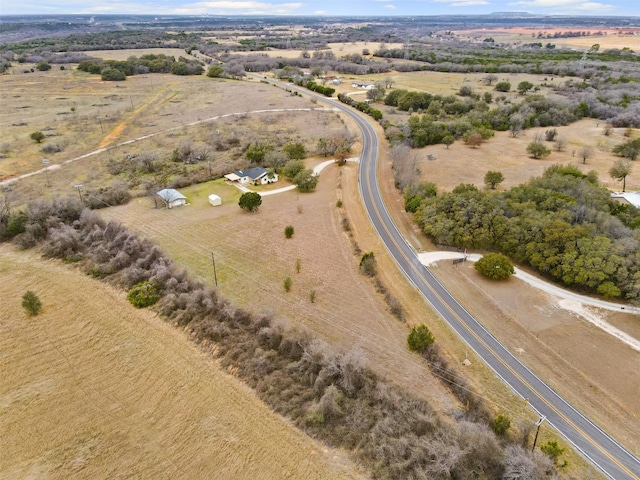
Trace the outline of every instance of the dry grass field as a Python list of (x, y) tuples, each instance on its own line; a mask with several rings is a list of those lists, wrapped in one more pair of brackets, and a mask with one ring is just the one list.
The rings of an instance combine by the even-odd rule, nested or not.
[[(396, 269), (373, 230), (359, 200), (356, 165), (331, 166), (322, 173), (317, 193), (309, 194), (286, 193), (265, 197), (258, 213), (250, 214), (237, 208), (238, 191), (219, 181), (182, 189), (191, 205), (175, 210), (154, 209), (149, 199), (139, 198), (128, 205), (106, 209), (102, 215), (120, 221), (159, 244), (168, 254), (194, 275), (213, 284), (212, 251), (215, 256), (220, 292), (234, 302), (254, 310), (273, 310), (280, 321), (305, 327), (336, 346), (363, 349), (372, 367), (396, 383), (425, 398), (446, 415), (456, 408), (447, 392), (422, 361), (406, 349), (407, 326), (391, 316), (381, 295), (375, 292), (372, 281), (360, 274), (349, 235), (342, 228), (342, 217), (348, 218), (354, 237), (362, 251), (375, 251), (382, 280), (406, 308), (408, 324), (427, 323), (454, 363), (461, 362), (467, 353), (465, 347), (435, 315)], [(509, 347), (525, 349), (527, 363), (616, 437), (638, 452), (639, 406), (626, 382), (628, 368), (638, 357), (627, 355), (594, 329), (539, 298), (525, 286), (515, 287), (514, 306), (501, 307), (501, 294), (480, 283), (479, 294), (472, 288), (479, 280), (471, 275), (457, 279), (452, 288), (466, 292), (467, 306), (494, 327)], [(176, 127), (180, 138), (203, 137), (218, 127), (227, 135), (234, 126), (234, 121), (215, 122), (182, 128), (185, 124), (222, 114), (259, 109), (311, 107), (310, 102), (257, 82), (238, 82), (156, 75), (130, 78), (120, 86), (140, 93), (126, 112), (126, 95), (121, 98), (118, 120), (78, 133), (60, 128), (62, 136), (76, 135), (78, 144), (57, 155), (67, 159), (71, 148), (78, 155), (99, 147)], [(587, 120), (558, 130), (569, 142), (568, 150), (538, 161), (528, 158), (524, 149), (535, 133), (531, 130), (515, 139), (502, 132), (476, 150), (457, 142), (449, 148), (434, 146), (417, 151), (417, 163), (423, 179), (436, 182), (442, 190), (449, 190), (461, 182), (481, 184), (487, 169), (501, 170), (506, 178), (502, 188), (522, 183), (554, 163), (574, 162), (584, 170), (598, 170), (601, 180), (610, 181), (607, 172), (614, 157), (607, 151), (623, 138), (620, 130), (605, 138), (597, 121)], [(53, 185), (46, 195), (67, 194), (75, 181), (104, 182), (104, 165), (110, 156), (168, 146), (174, 137), (161, 135), (50, 171)], [(326, 130), (347, 128), (337, 116), (328, 113), (275, 113), (267, 123), (261, 115), (248, 115), (242, 120), (255, 129), (280, 128), (280, 134), (314, 139)], [(533, 418), (533, 412), (513, 396), (480, 361), (471, 354), (472, 366), (467, 368), (472, 382), (496, 411), (506, 411), (516, 419)], [(450, 94), (466, 83), (482, 92), (481, 74), (454, 76), (450, 74), (420, 72), (394, 75), (395, 87)], [(410, 241), (419, 248), (431, 247), (402, 211), (402, 200), (394, 189), (384, 144), (381, 153), (381, 182), (390, 207)], [(0, 78), (26, 98), (47, 84), (47, 72)], [(543, 330), (520, 317), (517, 305), (532, 301), (545, 312)], [(595, 355), (583, 357), (576, 347), (583, 340), (608, 347), (610, 357), (598, 368)], [(11, 149), (10, 158), (0, 160), (1, 169), (11, 160), (29, 172), (41, 159), (36, 147), (23, 159)], [(571, 152), (586, 144), (598, 147), (598, 155), (583, 167)], [(21, 181), (15, 188), (32, 196), (42, 192), (42, 175)], [(91, 79), (89, 91), (95, 87), (95, 100), (87, 100), (84, 109), (118, 87)], [(28, 146), (32, 123), (7, 139), (20, 148)], [(635, 333), (634, 320), (618, 315), (609, 319), (618, 326)], [(76, 78), (66, 71), (56, 73), (62, 78), (68, 75), (80, 96), (86, 76)], [(215, 192), (224, 198), (221, 208), (208, 206), (207, 194)], [(627, 188), (640, 187), (640, 171), (627, 178)], [(291, 291), (285, 293), (282, 280), (289, 275), (294, 282)], [(284, 226), (295, 227), (295, 236), (289, 240), (284, 239)], [(57, 119), (42, 108), (43, 125)], [(56, 84), (56, 92), (44, 97), (54, 101), (64, 84)], [(16, 112), (21, 97), (7, 96)], [(570, 458), (571, 465), (581, 464), (579, 457)], [(437, 156), (437, 161), (425, 160), (428, 153)], [(344, 200), (343, 208), (336, 208), (338, 197)], [(508, 76), (514, 86), (521, 77)], [(1, 144), (7, 131), (0, 127)], [(316, 295), (314, 304), (309, 300), (312, 290)], [(11, 117), (0, 118), (10, 126)], [(540, 85), (540, 77), (531, 82)]]
[[(401, 48), (403, 44), (399, 43), (360, 42), (342, 42), (338, 43), (328, 43), (328, 47), (338, 59), (347, 55), (356, 54), (363, 55), (363, 50), (368, 49), (371, 55), (384, 45), (388, 48)], [(300, 58), (305, 50), (299, 49), (282, 50), (278, 49), (269, 49), (258, 52), (233, 52), (233, 54), (244, 55), (263, 55), (274, 58)], [(233, 44), (240, 45), (236, 42), (230, 42), (227, 40), (219, 43)], [(252, 37), (238, 37), (238, 40), (245, 38), (254, 38)], [(311, 53), (307, 49), (307, 53)]]
[[(161, 158), (170, 157), (172, 150), (185, 141), (200, 142), (207, 146), (213, 165), (217, 162), (234, 163), (224, 152), (217, 152), (214, 146), (215, 138), (227, 139), (236, 136), (242, 146), (262, 135), (271, 136), (279, 141), (307, 141), (307, 149), (314, 149), (319, 135), (345, 131), (345, 126), (338, 116), (326, 111), (308, 111), (318, 106), (310, 101), (273, 87), (251, 81), (238, 81), (156, 74), (130, 77), (124, 82), (102, 82), (99, 77), (70, 70), (0, 76), (0, 90), (5, 107), (0, 115), (0, 145), (5, 153), (0, 158), (0, 178), (8, 178), (42, 168), (41, 160), (47, 157), (50, 161), (48, 176), (52, 185), (43, 192), (44, 175), (37, 175), (14, 186), (22, 199), (39, 195), (66, 195), (73, 190), (73, 184), (81, 183), (87, 188), (96, 188), (105, 183), (107, 161), (146, 151), (157, 151)], [(40, 145), (29, 138), (30, 132), (42, 130), (48, 136)], [(48, 143), (54, 143), (64, 148), (60, 153), (44, 153), (41, 148)], [(108, 148), (102, 153), (69, 164), (74, 159), (99, 148)], [(147, 140), (116, 146), (143, 136), (150, 136)]]
[[(295, 191), (264, 197), (258, 213), (246, 213), (237, 206), (237, 193), (223, 190), (219, 182), (182, 189), (191, 205), (173, 210), (155, 209), (148, 199), (138, 199), (128, 205), (103, 210), (104, 216), (121, 222), (162, 246), (172, 258), (211, 285), (214, 281), (211, 253), (214, 253), (220, 292), (235, 303), (255, 311), (272, 310), (281, 321), (308, 328), (330, 343), (345, 348), (360, 348), (365, 352), (373, 368), (406, 388), (430, 399), (445, 413), (450, 412), (453, 407), (448, 393), (431, 374), (427, 366), (406, 349), (406, 326), (391, 315), (381, 295), (376, 293), (370, 280), (358, 272), (359, 257), (354, 256), (351, 244), (341, 225), (342, 211), (335, 206), (339, 193), (336, 188), (342, 177), (355, 178), (356, 166), (350, 165), (341, 169), (332, 165), (322, 172), (318, 190), (311, 194), (299, 194)], [(212, 191), (222, 196), (223, 206), (211, 208), (206, 199)], [(284, 227), (291, 224), (296, 231), (292, 239), (284, 239)], [(345, 202), (358, 202), (357, 192), (351, 192), (343, 197)], [(285, 292), (282, 281), (289, 276), (293, 283), (290, 293)], [(316, 296), (314, 304), (309, 297), (313, 290)], [(365, 250), (370, 247), (364, 242), (360, 247)], [(295, 267), (299, 259), (300, 273)]]
[[(331, 167), (322, 174), (319, 192), (302, 196), (291, 192), (265, 198), (259, 212), (252, 214), (242, 213), (232, 199), (220, 207), (210, 207), (206, 202), (207, 193), (221, 191), (218, 184), (183, 189), (191, 204), (183, 209), (156, 210), (145, 200), (104, 211), (106, 217), (118, 219), (158, 243), (183, 265), (209, 283), (214, 281), (210, 254), (214, 252), (220, 291), (235, 302), (256, 310), (273, 309), (277, 317), (294, 325), (303, 325), (333, 344), (364, 349), (373, 368), (399, 384), (439, 405), (443, 412), (449, 411), (446, 393), (432, 380), (423, 363), (407, 352), (405, 345), (406, 328), (385, 312), (386, 307), (367, 279), (359, 274), (345, 234), (340, 231), (339, 218), (342, 214), (335, 206), (336, 193), (350, 199), (357, 195), (354, 165), (341, 169), (340, 189), (336, 191), (337, 167)], [(598, 366), (598, 357), (591, 356), (589, 362), (571, 366), (572, 356), (562, 357), (554, 353), (555, 348), (570, 348), (573, 333), (613, 348), (616, 342), (596, 329), (558, 308), (552, 300), (536, 297), (535, 304), (554, 317), (558, 325), (567, 327), (564, 334), (550, 327), (542, 339), (535, 338), (529, 326), (520, 324), (517, 309), (495, 316), (502, 309), (480, 294), (480, 302), (469, 304), (470, 309), (489, 324), (510, 348), (525, 348), (524, 360), (615, 436), (636, 449), (639, 407), (629, 384), (621, 381), (618, 374), (628, 375), (636, 353), (624, 351)], [(358, 205), (348, 199), (349, 219), (362, 248), (376, 250), (385, 284), (392, 287), (407, 309), (409, 323), (426, 322), (452, 358), (463, 360), (466, 353), (453, 334), (426, 310), (423, 303), (392, 266), (371, 231), (368, 221)], [(495, 409), (505, 409), (516, 419), (528, 418), (530, 413), (523, 402), (510, 398), (494, 376), (471, 354), (473, 365), (468, 372), (477, 388)], [(524, 284), (515, 287), (519, 300), (537, 294)], [(295, 237), (286, 241), (283, 232), (285, 225), (294, 225)], [(292, 290), (286, 294), (282, 285), (286, 275), (294, 280)], [(472, 291), (462, 284), (452, 284), (454, 291)], [(318, 293), (314, 304), (308, 299), (311, 289)], [(582, 462), (577, 456), (569, 460), (574, 467)], [(498, 319), (507, 319), (509, 328), (504, 328)], [(301, 266), (300, 273), (296, 272), (295, 263), (298, 258)], [(491, 292), (489, 285), (482, 285), (480, 291)], [(474, 297), (468, 292), (462, 301)], [(558, 370), (558, 361), (565, 367)]]
[[(137, 310), (128, 304), (123, 294), (60, 263), (40, 259), (35, 252), (19, 252), (6, 245), (0, 247), (0, 292), (2, 316), (0, 342), (0, 479), (136, 478), (173, 479), (303, 479), (364, 478), (345, 456), (310, 439), (265, 406), (243, 384), (223, 371), (187, 339), (185, 334), (167, 324), (147, 310)], [(28, 318), (20, 306), (21, 294), (30, 289), (38, 293), (44, 306), (40, 315)]]
[[(590, 118), (566, 126), (556, 127), (559, 136), (567, 140), (567, 149), (562, 152), (554, 151), (552, 143), (546, 143), (553, 153), (543, 159), (536, 160), (527, 155), (526, 148), (538, 132), (543, 134), (549, 128), (535, 128), (526, 130), (516, 138), (512, 138), (509, 132), (496, 132), (495, 136), (476, 149), (467, 146), (461, 141), (457, 141), (447, 149), (444, 145), (429, 146), (417, 152), (417, 167), (420, 171), (422, 180), (435, 182), (441, 190), (449, 191), (461, 183), (471, 183), (484, 189), (484, 174), (490, 170), (499, 170), (505, 175), (505, 181), (498, 188), (506, 189), (527, 182), (530, 178), (540, 176), (546, 168), (554, 164), (574, 165), (586, 173), (594, 169), (598, 174), (600, 181), (613, 190), (621, 190), (623, 184), (609, 177), (609, 169), (619, 157), (611, 153), (611, 148), (627, 139), (623, 136), (625, 129), (614, 129), (609, 137), (604, 135), (604, 123)], [(640, 169), (635, 168), (627, 178), (626, 185), (627, 190), (640, 189)], [(595, 151), (595, 156), (584, 164), (578, 153), (583, 146), (592, 147)], [(427, 154), (435, 156), (437, 160), (428, 160)]]
[[(522, 44), (535, 42), (550, 43), (554, 44), (558, 47), (575, 48), (581, 50), (588, 50), (593, 44), (600, 44), (600, 50), (629, 48), (637, 52), (640, 47), (640, 36), (632, 29), (599, 29), (578, 27), (574, 28), (544, 28), (502, 28), (475, 30), (457, 30), (454, 34), (464, 40), (480, 42), (489, 37), (493, 38), (496, 43), (517, 44)], [(590, 35), (585, 36), (562, 38), (537, 38), (538, 34), (551, 35), (568, 31), (590, 32)]]

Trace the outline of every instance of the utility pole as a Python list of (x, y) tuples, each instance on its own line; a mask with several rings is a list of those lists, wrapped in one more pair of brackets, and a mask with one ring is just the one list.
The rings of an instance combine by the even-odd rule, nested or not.
[(218, 286), (217, 275), (215, 260), (213, 251), (212, 253), (211, 251), (211, 256), (214, 272), (214, 279), (216, 287)]
[(80, 184), (75, 184), (74, 187), (77, 188), (79, 196), (79, 198), (81, 202), (82, 206), (84, 206), (84, 203), (83, 198), (81, 193), (81, 189), (83, 185), (79, 183)]
[(535, 437), (534, 438), (533, 446), (532, 449), (532, 453), (534, 452), (538, 436), (541, 424), (546, 420), (546, 417), (544, 416), (540, 416), (539, 420), (535, 424), (537, 428)]
[(49, 188), (50, 184), (48, 174), (48, 165), (50, 162), (50, 160), (45, 158), (46, 159), (42, 159), (42, 164), (45, 165), (44, 171), (45, 171), (46, 180), (46, 184)]

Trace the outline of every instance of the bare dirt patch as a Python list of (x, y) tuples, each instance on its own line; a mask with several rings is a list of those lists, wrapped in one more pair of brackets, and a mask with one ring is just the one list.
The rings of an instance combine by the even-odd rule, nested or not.
[[(182, 332), (166, 324), (149, 312), (130, 307), (121, 293), (56, 262), (44, 261), (32, 253), (20, 253), (5, 245), (0, 247), (0, 293), (2, 297), (0, 411), (1, 446), (0, 473), (1, 478), (105, 478), (142, 476), (152, 478), (202, 478), (213, 474), (218, 478), (316, 479), (364, 478), (342, 453), (329, 449), (305, 436), (260, 402), (249, 389), (211, 362), (208, 356), (194, 347)], [(35, 290), (45, 304), (41, 315), (27, 318), (20, 306), (20, 296), (28, 289)]]

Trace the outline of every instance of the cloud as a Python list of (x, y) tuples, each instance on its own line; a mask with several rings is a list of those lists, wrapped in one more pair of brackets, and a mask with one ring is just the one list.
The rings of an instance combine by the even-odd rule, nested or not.
[(302, 7), (304, 3), (272, 3), (249, 0), (233, 1), (235, 0), (222, 0), (218, 1), (209, 1), (186, 4), (179, 8), (173, 9), (174, 14), (217, 14), (240, 15), (257, 15), (261, 14), (282, 15), (291, 14)]
[(436, 3), (443, 3), (453, 7), (465, 7), (469, 6), (488, 5), (491, 3), (486, 0), (432, 0)]
[(613, 5), (596, 2), (591, 2), (583, 0), (524, 0), (515, 2), (507, 4), (510, 6), (521, 6), (533, 8), (550, 9), (555, 9), (555, 13), (564, 12), (562, 13), (579, 12), (600, 13), (609, 12), (615, 10), (615, 6)]
[(388, 5), (384, 5), (384, 8), (391, 10), (395, 10), (397, 7), (395, 5), (391, 4), (386, 4)]
[(473, 6), (482, 5), (488, 5), (491, 3), (490, 2), (483, 0), (467, 0), (463, 1), (455, 1), (451, 3), (450, 2), (450, 6), (459, 7)]

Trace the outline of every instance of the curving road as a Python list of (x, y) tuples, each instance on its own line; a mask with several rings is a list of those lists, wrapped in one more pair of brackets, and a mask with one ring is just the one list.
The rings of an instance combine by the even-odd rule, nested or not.
[(513, 355), (463, 307), (457, 301), (419, 260), (416, 253), (397, 228), (384, 204), (378, 185), (377, 170), (379, 144), (375, 131), (366, 118), (354, 109), (335, 101), (326, 99), (307, 90), (268, 79), (272, 83), (326, 101), (340, 110), (356, 122), (363, 135), (363, 147), (359, 169), (359, 184), (361, 196), (370, 219), (388, 250), (408, 279), (441, 316), (462, 338), (496, 373), (506, 383), (521, 397), (528, 400), (532, 407), (579, 451), (608, 477), (614, 480), (640, 480), (640, 460), (633, 455), (574, 408), (523, 364)]

